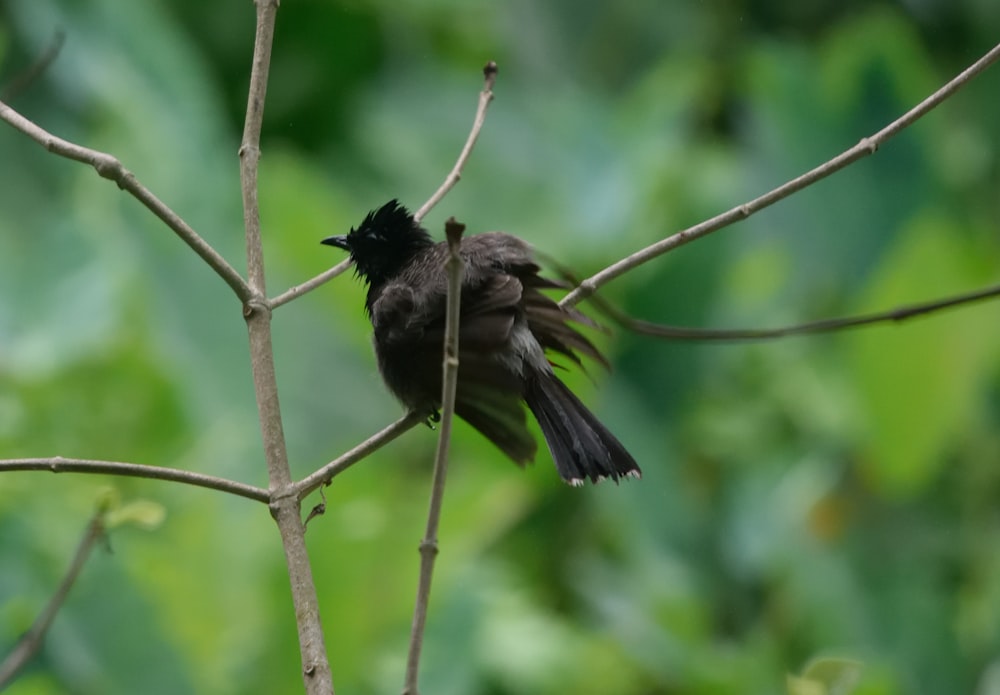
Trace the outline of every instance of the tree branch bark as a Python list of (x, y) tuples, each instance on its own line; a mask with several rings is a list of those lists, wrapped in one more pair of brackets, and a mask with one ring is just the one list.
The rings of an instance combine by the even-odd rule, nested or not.
[(476, 143), (485, 121), (486, 112), (493, 99), (493, 89), (498, 71), (497, 63), (490, 61), (483, 67), (484, 87), (480, 93), (478, 105), (473, 124), (464, 146), (453, 168), (437, 191), (414, 213), (414, 219), (419, 223), (430, 211), (457, 183)]
[(301, 500), (319, 487), (329, 484), (333, 477), (341, 473), (354, 464), (395, 439), (423, 420), (426, 416), (422, 414), (410, 412), (381, 431), (295, 484), (296, 495)]
[(561, 306), (570, 307), (589, 297), (602, 286), (631, 270), (669, 251), (744, 219), (761, 210), (877, 151), (879, 146), (926, 114), (988, 67), (1000, 57), (1000, 43), (980, 59), (904, 115), (870, 137), (864, 138), (856, 145), (823, 164), (753, 200), (652, 244), (609, 266), (583, 281), (560, 301)]
[[(483, 67), (484, 87), (479, 96), (478, 106), (469, 135), (453, 168), (437, 191), (414, 213), (415, 220), (419, 222), (447, 193), (461, 179), (461, 173), (474, 147), (485, 121), (486, 112), (493, 98), (492, 91), (498, 71), (495, 61), (490, 61)], [(311, 279), (287, 290), (270, 301), (271, 307), (276, 308), (315, 289), (344, 272), (351, 267), (351, 262), (346, 260)]]
[(450, 255), (447, 263), (448, 279), (443, 365), (441, 421), (432, 482), (432, 489), (425, 535), (419, 546), (421, 557), (417, 595), (411, 632), (403, 695), (417, 695), (418, 670), (427, 615), (434, 564), (439, 550), (437, 536), (447, 472), (451, 430), (454, 416), (459, 364), (458, 352), (461, 288), (464, 272), (464, 264), (459, 252), (464, 226), (449, 218), (445, 226)]
[(127, 191), (169, 227), (217, 273), (233, 290), (241, 301), (246, 302), (252, 295), (249, 285), (235, 269), (176, 213), (140, 183), (133, 173), (126, 169), (120, 161), (112, 155), (83, 147), (54, 136), (17, 112), (5, 103), (0, 102), (0, 118), (54, 154), (92, 166), (101, 177), (114, 181), (121, 189)]
[(220, 491), (264, 503), (269, 502), (270, 496), (267, 490), (235, 481), (194, 472), (164, 467), (122, 462), (63, 458), (58, 456), (51, 458), (31, 458), (0, 460), (0, 472), (15, 471), (48, 471), (54, 473), (69, 472), (114, 475), (171, 481)]
[(278, 0), (256, 0), (257, 20), (254, 50), (244, 131), (240, 150), (241, 180), (244, 214), (248, 276), (252, 296), (243, 306), (248, 329), (251, 365), (271, 494), (270, 508), (279, 530), (285, 555), (297, 625), (304, 684), (308, 695), (325, 695), (334, 691), (320, 618), (318, 600), (305, 541), (305, 527), (301, 518), (301, 504), (293, 486), (288, 461), (276, 380), (271, 332), (271, 307), (267, 300), (257, 189), (257, 175), (260, 156), (260, 137)]
[(352, 265), (351, 259), (345, 259), (328, 270), (305, 282), (291, 288), (274, 298), (270, 302), (272, 309), (276, 308), (317, 288), (348, 270)]
[(595, 307), (625, 329), (638, 334), (663, 339), (717, 341), (741, 341), (770, 339), (800, 335), (818, 334), (888, 322), (900, 322), (939, 311), (985, 300), (1000, 296), (1000, 284), (980, 290), (922, 303), (908, 305), (885, 311), (854, 316), (819, 320), (788, 326), (766, 329), (717, 329), (695, 328), (659, 324), (630, 317), (597, 296), (593, 296), (590, 300)]

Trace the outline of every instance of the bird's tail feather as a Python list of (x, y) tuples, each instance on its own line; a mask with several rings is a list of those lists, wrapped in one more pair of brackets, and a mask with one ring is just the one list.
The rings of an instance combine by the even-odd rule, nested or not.
[(516, 463), (522, 466), (533, 460), (537, 446), (526, 425), (526, 416), (517, 394), (489, 384), (484, 385), (471, 381), (463, 382), (460, 379), (456, 405), (456, 413), (490, 440)]
[(581, 485), (587, 477), (594, 483), (607, 477), (617, 482), (620, 477), (640, 477), (641, 471), (633, 458), (616, 438), (553, 373), (530, 377), (526, 386), (525, 399), (541, 428), (560, 476), (571, 485)]

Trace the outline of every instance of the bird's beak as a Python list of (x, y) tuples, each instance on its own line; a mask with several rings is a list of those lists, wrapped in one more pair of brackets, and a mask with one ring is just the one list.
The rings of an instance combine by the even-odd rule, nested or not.
[(338, 235), (325, 238), (321, 242), (321, 244), (333, 246), (349, 251), (350, 251), (350, 247), (347, 241), (347, 237), (344, 235)]

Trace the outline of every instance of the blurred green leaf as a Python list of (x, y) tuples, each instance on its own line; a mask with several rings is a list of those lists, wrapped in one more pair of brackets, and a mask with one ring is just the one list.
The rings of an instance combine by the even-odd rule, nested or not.
[(786, 675), (786, 687), (788, 695), (829, 695), (829, 691), (825, 684), (819, 681), (803, 677), (791, 675)]
[[(995, 362), (998, 334), (995, 324), (982, 319), (996, 311), (988, 304), (923, 319), (914, 319), (901, 326), (859, 331), (845, 338), (855, 371), (855, 386), (865, 422), (867, 446), (860, 465), (867, 479), (891, 494), (912, 494), (931, 483), (947, 459), (947, 449), (954, 447), (969, 421), (980, 408), (983, 375)], [(857, 309), (859, 314), (954, 294), (987, 282), (991, 271), (961, 228), (940, 215), (929, 212), (916, 218), (900, 238), (863, 294)]]
[(163, 505), (147, 500), (134, 500), (111, 510), (108, 514), (106, 520), (106, 525), (108, 529), (129, 525), (134, 525), (146, 530), (154, 530), (161, 526), (166, 516), (166, 510)]
[(861, 662), (851, 659), (827, 657), (821, 657), (810, 661), (802, 671), (802, 678), (806, 680), (821, 684), (825, 695), (850, 695), (854, 690), (860, 678), (863, 666)]

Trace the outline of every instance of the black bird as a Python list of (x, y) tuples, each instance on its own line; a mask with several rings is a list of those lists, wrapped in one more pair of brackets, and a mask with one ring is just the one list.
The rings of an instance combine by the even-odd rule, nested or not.
[[(586, 477), (595, 483), (605, 478), (640, 477), (640, 468), (628, 451), (555, 375), (544, 351), (558, 352), (580, 365), (579, 353), (607, 364), (593, 344), (566, 321), (591, 323), (580, 311), (564, 309), (540, 291), (563, 286), (540, 275), (529, 246), (517, 237), (498, 231), (464, 237), (459, 250), (466, 267), (462, 287), (456, 413), (489, 439), (520, 466), (533, 459), (537, 446), (527, 428), (523, 400), (539, 423), (561, 478), (572, 485), (581, 485)], [(446, 242), (435, 243), (404, 206), (393, 200), (367, 215), (361, 225), (346, 235), (328, 237), (321, 242), (349, 251), (358, 275), (368, 283), (366, 309), (374, 329), (374, 344), (379, 370), (389, 389), (407, 408), (433, 416), (440, 406), (447, 279), (445, 264), (449, 254)]]

